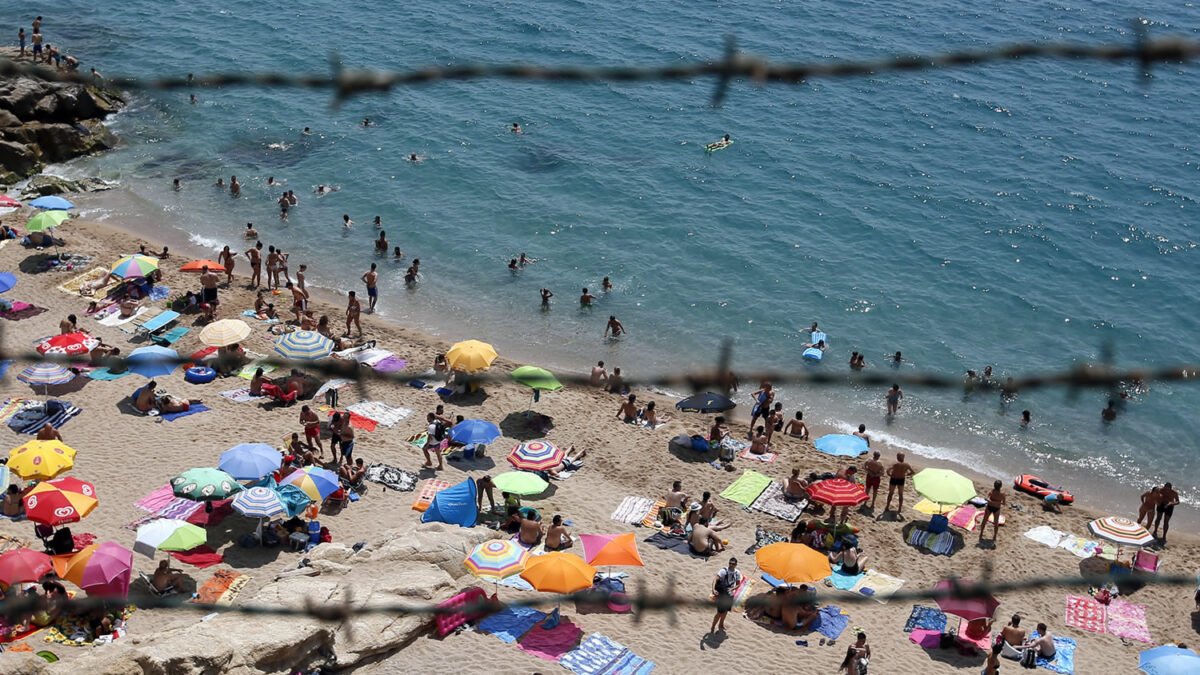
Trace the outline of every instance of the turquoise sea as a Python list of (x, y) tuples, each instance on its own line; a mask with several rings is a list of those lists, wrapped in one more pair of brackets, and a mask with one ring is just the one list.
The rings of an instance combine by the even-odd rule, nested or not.
[[(112, 121), (126, 147), (58, 170), (119, 180), (122, 190), (85, 200), (84, 214), (212, 248), (237, 243), (246, 221), (311, 269), (310, 279), (335, 289), (353, 289), (372, 257), (373, 216), (381, 216), (390, 241), (421, 261), (424, 280), (414, 291), (402, 288), (402, 266), (382, 259), (382, 315), (448, 338), (487, 338), (508, 354), (540, 365), (581, 370), (600, 358), (635, 375), (712, 363), (724, 338), (732, 339), (737, 368), (799, 368), (805, 327), (818, 320), (831, 339), (821, 370), (843, 374), (851, 350), (865, 353), (872, 369), (886, 369), (883, 356), (901, 349), (912, 368), (954, 376), (991, 365), (999, 376), (1070, 367), (1111, 353), (1115, 365), (1129, 367), (1200, 361), (1200, 271), (1192, 220), (1200, 198), (1196, 67), (1166, 64), (1144, 78), (1132, 64), (1030, 61), (1005, 65), (761, 87), (738, 82), (720, 109), (709, 106), (713, 83), (550, 84), (485, 81), (429, 84), (332, 104), (328, 91), (198, 87), (194, 106), (185, 91), (133, 95), (129, 109)], [(66, 1), (43, 11), (47, 38), (103, 73), (148, 76), (225, 71), (328, 71), (332, 59), (347, 67), (388, 68), (513, 61), (582, 65), (675, 64), (718, 57), (729, 34), (744, 51), (778, 60), (836, 60), (1031, 41), (1132, 41), (1130, 6), (1106, 0), (1070, 7), (1051, 2), (723, 2), (388, 2), (178, 3)], [(902, 414), (887, 424), (881, 387), (784, 388), (781, 399), (812, 421), (848, 429), (861, 422), (889, 443), (1001, 477), (1027, 470), (1124, 507), (1149, 483), (1172, 477), (1190, 505), (1200, 504), (1200, 474), (1194, 418), (1200, 399), (1197, 386), (1155, 383), (1128, 405), (1114, 425), (1100, 423), (1105, 392), (1029, 391), (1005, 407), (996, 395), (908, 388)], [(1189, 2), (1147, 8), (1151, 34), (1195, 36), (1200, 14)], [(297, 191), (301, 202), (286, 223), (280, 221), (268, 175)], [(616, 285), (589, 311), (576, 305), (581, 287), (597, 288), (605, 275)], [(600, 339), (607, 315), (617, 314), (631, 334), (616, 344)], [(235, 173), (246, 186), (239, 200), (211, 185)], [(505, 264), (524, 250), (538, 262), (514, 276)], [(733, 147), (708, 155), (701, 148), (729, 132)], [(538, 290), (545, 285), (556, 294), (551, 311), (541, 311)], [(340, 191), (317, 199), (313, 185), (340, 185)], [(1027, 431), (1017, 421), (1026, 407), (1035, 417)], [(358, 223), (347, 232), (339, 224), (344, 213)]]

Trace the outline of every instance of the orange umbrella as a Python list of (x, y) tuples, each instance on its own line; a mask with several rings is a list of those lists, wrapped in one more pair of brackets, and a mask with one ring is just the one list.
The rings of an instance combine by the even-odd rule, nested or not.
[(203, 267), (207, 266), (210, 272), (224, 272), (227, 270), (218, 262), (205, 259), (201, 259), (191, 261), (183, 265), (180, 269), (184, 272), (192, 272), (199, 273), (203, 272)]
[(530, 558), (520, 577), (527, 580), (537, 591), (559, 593), (571, 593), (591, 587), (597, 570), (577, 556), (561, 552), (553, 552)]
[(805, 545), (780, 542), (760, 548), (755, 554), (758, 566), (770, 575), (789, 583), (810, 583), (832, 575), (832, 570), (827, 556)]
[(587, 562), (594, 566), (645, 566), (637, 549), (633, 532), (618, 535), (591, 535), (585, 534), (579, 535), (582, 541)]

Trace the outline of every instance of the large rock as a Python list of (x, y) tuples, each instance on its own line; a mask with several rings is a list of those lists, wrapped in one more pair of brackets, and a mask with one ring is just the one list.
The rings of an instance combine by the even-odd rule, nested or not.
[[(0, 140), (0, 182), (12, 182), (32, 173), (40, 166), (36, 150), (28, 145), (13, 141)], [(16, 177), (10, 181), (2, 179), (6, 173)]]
[(114, 92), (80, 84), (52, 82), (23, 77), (0, 80), (0, 139), (28, 146), (36, 160), (34, 166), (21, 159), (26, 154), (9, 152), (0, 156), (0, 183), (8, 183), (35, 173), (47, 163), (58, 162), (111, 148), (117, 141), (100, 120), (124, 106), (124, 101)]
[(107, 182), (101, 179), (88, 177), (76, 180), (68, 179), (51, 175), (42, 174), (31, 179), (21, 193), (23, 198), (30, 199), (42, 196), (70, 193), (105, 191), (114, 188), (116, 184)]

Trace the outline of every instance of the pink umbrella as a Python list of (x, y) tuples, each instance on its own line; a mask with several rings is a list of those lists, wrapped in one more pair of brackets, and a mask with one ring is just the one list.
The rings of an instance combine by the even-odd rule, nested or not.
[[(936, 598), (937, 603), (943, 612), (961, 617), (968, 620), (992, 617), (1000, 603), (995, 597), (989, 594), (980, 596), (964, 598), (949, 596)], [(956, 585), (965, 590), (969, 590), (974, 584), (972, 580), (960, 579), (956, 581), (946, 580), (939, 581), (935, 586), (934, 591), (950, 591)]]
[(587, 562), (595, 566), (611, 566), (615, 565), (630, 566), (644, 566), (637, 549), (633, 533), (603, 535), (589, 534), (582, 534), (578, 535), (582, 542), (584, 550), (584, 557)]
[(78, 579), (78, 585), (92, 595), (109, 595), (125, 597), (128, 593), (130, 583), (133, 557), (132, 551), (112, 542), (105, 542), (96, 547), (84, 563), (82, 573)]
[(21, 203), (5, 194), (0, 194), (0, 208), (13, 208), (20, 207)]

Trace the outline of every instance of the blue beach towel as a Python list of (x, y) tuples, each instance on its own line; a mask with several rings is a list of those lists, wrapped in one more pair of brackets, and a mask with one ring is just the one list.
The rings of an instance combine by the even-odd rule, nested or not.
[(481, 621), (478, 625), (478, 629), (491, 634), (506, 643), (513, 643), (533, 626), (545, 618), (546, 614), (530, 607), (517, 606), (507, 608)]
[(173, 421), (183, 417), (202, 412), (209, 411), (210, 409), (202, 404), (192, 404), (187, 411), (176, 413), (164, 413), (159, 416), (161, 420), (169, 421)]
[(842, 566), (839, 564), (834, 566), (832, 575), (829, 578), (834, 587), (840, 590), (847, 591), (852, 590), (859, 580), (865, 576), (865, 571), (861, 571), (856, 575), (847, 575), (842, 573)]
[(850, 616), (841, 613), (841, 609), (835, 606), (826, 606), (819, 610), (817, 619), (812, 626), (811, 629), (830, 639), (837, 639), (849, 624)]
[(914, 605), (910, 616), (906, 622), (903, 632), (910, 633), (916, 628), (944, 632), (947, 624), (947, 619), (945, 614), (941, 610), (934, 608)]
[(170, 290), (168, 286), (156, 285), (150, 289), (149, 296), (148, 295), (150, 301), (156, 301), (165, 299), (170, 295)]
[(579, 675), (645, 675), (654, 670), (655, 664), (639, 657), (624, 646), (599, 633), (595, 633), (585, 638), (577, 648), (565, 654), (559, 662), (563, 667)]
[[(1075, 640), (1067, 637), (1055, 636), (1054, 640), (1056, 652), (1054, 659), (1049, 661), (1041, 656), (1037, 657), (1037, 666), (1065, 675), (1073, 675), (1074, 669), (1073, 661), (1077, 644)], [(1040, 635), (1035, 630), (1030, 639), (1035, 639)]]
[(9, 427), (20, 433), (34, 435), (47, 423), (57, 430), (70, 419), (80, 414), (83, 410), (65, 401), (60, 401), (51, 399), (41, 406), (39, 415), (38, 409), (20, 412), (9, 421)]
[(88, 374), (89, 379), (104, 381), (110, 381), (122, 378), (130, 374), (128, 370), (121, 373), (113, 373), (106, 367), (102, 367), (91, 370)]

